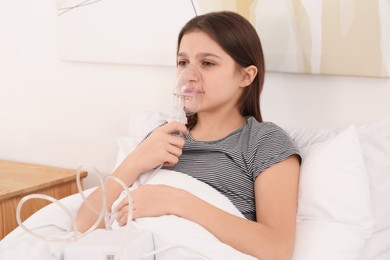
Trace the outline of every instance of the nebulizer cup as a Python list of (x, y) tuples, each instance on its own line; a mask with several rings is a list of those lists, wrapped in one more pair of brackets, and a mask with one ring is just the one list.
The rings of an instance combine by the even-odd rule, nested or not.
[(172, 113), (170, 117), (170, 121), (175, 121), (185, 123), (187, 123), (186, 115), (192, 115), (198, 112), (201, 105), (203, 93), (204, 93), (202, 86), (202, 80), (200, 72), (192, 65), (188, 64), (181, 70), (179, 72), (177, 76), (177, 84), (175, 87), (173, 92), (174, 96), (173, 109)]

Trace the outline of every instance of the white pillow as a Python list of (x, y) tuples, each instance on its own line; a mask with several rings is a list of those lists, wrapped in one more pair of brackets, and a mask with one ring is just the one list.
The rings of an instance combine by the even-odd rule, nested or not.
[[(355, 127), (357, 131), (361, 145), (363, 157), (366, 165), (366, 169), (369, 176), (372, 205), (375, 222), (374, 233), (369, 240), (365, 251), (363, 259), (374, 260), (390, 259), (390, 203), (387, 202), (390, 197), (390, 118), (384, 118), (373, 122), (362, 124)], [(342, 128), (314, 129), (290, 129), (286, 129), (300, 148), (301, 147), (326, 141), (334, 137), (342, 131)]]
[(370, 185), (372, 198), (373, 210), (375, 221), (374, 234), (369, 241), (364, 255), (364, 259), (371, 260), (375, 260), (390, 259), (390, 205), (389, 201), (390, 195), (390, 117), (389, 119), (385, 119), (369, 124), (362, 125), (357, 128), (361, 142), (365, 161), (370, 180)]
[(371, 236), (374, 223), (372, 212), (368, 178), (357, 133), (355, 127), (350, 127), (335, 137), (322, 143), (312, 144), (308, 141), (305, 145), (300, 147), (303, 159), (301, 171), (298, 201), (297, 224), (296, 244), (294, 250), (293, 259), (299, 260), (310, 259), (361, 259), (367, 240)]
[(374, 215), (376, 222), (375, 230), (381, 230), (386, 227), (390, 228), (390, 205), (389, 201), (390, 195), (390, 118), (378, 121), (374, 123), (362, 125), (357, 127), (358, 134), (361, 142), (363, 152), (363, 156), (365, 160), (367, 171), (369, 175), (372, 194)]

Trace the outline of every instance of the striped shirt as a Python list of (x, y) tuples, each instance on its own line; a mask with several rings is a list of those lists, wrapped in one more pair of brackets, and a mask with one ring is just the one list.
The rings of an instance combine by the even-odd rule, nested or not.
[(273, 123), (269, 122), (264, 122), (260, 123), (252, 117), (248, 117), (244, 126), (232, 132), (224, 138), (213, 141), (197, 141), (188, 134), (184, 136), (186, 141), (183, 149), (183, 153), (178, 163), (169, 169), (185, 173), (211, 186), (227, 197), (247, 219), (256, 221), (256, 216), (254, 186), (255, 178), (262, 172), (269, 167), (285, 159), (289, 156), (295, 154), (300, 154), (297, 148), (287, 133), (282, 129)]

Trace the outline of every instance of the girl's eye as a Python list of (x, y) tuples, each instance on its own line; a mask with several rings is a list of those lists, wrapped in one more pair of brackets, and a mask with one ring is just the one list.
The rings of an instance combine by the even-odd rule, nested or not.
[(183, 67), (187, 65), (187, 61), (181, 60), (177, 62), (177, 66), (179, 67)]
[(203, 60), (202, 65), (207, 67), (212, 66), (215, 64), (209, 61), (204, 61)]

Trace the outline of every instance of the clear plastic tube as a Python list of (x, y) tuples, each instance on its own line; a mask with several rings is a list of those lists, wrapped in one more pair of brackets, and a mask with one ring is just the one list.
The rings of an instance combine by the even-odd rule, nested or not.
[[(73, 226), (73, 230), (77, 230), (76, 223), (70, 211), (60, 202), (56, 199), (50, 196), (42, 194), (32, 194), (24, 197), (20, 200), (17, 206), (16, 211), (16, 219), (20, 227), (25, 231), (31, 235), (37, 238), (44, 240), (58, 242), (68, 242), (77, 240), (79, 237), (75, 231), (72, 238), (62, 238), (46, 236), (36, 233), (31, 230), (25, 226), (21, 220), (20, 213), (22, 207), (24, 203), (31, 199), (42, 199), (47, 200), (56, 204), (61, 207), (72, 221)], [(100, 220), (103, 218), (99, 218)]]
[[(86, 235), (96, 229), (104, 218), (105, 222), (106, 230), (110, 230), (112, 223), (111, 218), (117, 214), (116, 212), (108, 212), (106, 198), (106, 181), (104, 181), (99, 172), (93, 165), (84, 165), (78, 168), (76, 176), (76, 181), (79, 193), (88, 208), (93, 212), (99, 216), (91, 227), (85, 233), (80, 233), (77, 227), (76, 219), (68, 209), (58, 200), (48, 195), (42, 194), (33, 194), (23, 197), (19, 202), (16, 209), (16, 219), (20, 227), (29, 234), (37, 238), (48, 241), (57, 242), (69, 242), (74, 241)], [(61, 207), (72, 222), (72, 228), (74, 232), (72, 238), (61, 238), (42, 235), (33, 231), (25, 226), (21, 219), (21, 210), (25, 202), (31, 199), (44, 199), (56, 204)], [(90, 168), (91, 172), (95, 174), (98, 177), (102, 191), (102, 206), (100, 211), (94, 208), (88, 201), (83, 192), (81, 182), (81, 172), (85, 171), (86, 168)], [(129, 211), (124, 240), (127, 239), (128, 230), (131, 228), (132, 216), (132, 201), (131, 194), (124, 182), (114, 176), (107, 176), (105, 180), (112, 179), (121, 185), (124, 191), (126, 192), (129, 206)]]
[[(107, 179), (112, 179), (116, 181), (116, 182), (120, 184), (126, 193), (128, 202), (128, 210), (127, 221), (126, 225), (125, 232), (122, 238), (122, 245), (118, 254), (118, 259), (121, 259), (121, 257), (126, 247), (127, 241), (129, 237), (130, 233), (130, 230), (134, 227), (131, 224), (133, 217), (133, 203), (130, 191), (124, 182), (118, 178), (114, 176), (110, 175), (111, 176), (107, 176)], [(108, 224), (111, 230), (112, 221), (109, 222), (111, 223), (105, 223)], [(110, 217), (114, 216), (115, 217), (117, 213), (115, 211), (115, 213), (110, 216)], [(115, 220), (114, 217), (113, 220)]]
[[(83, 193), (80, 180), (81, 172), (85, 171), (86, 165), (84, 165), (77, 170), (77, 184), (79, 193), (89, 209), (99, 214), (98, 218), (89, 230), (83, 233), (78, 232), (76, 221), (71, 212), (65, 206), (62, 202), (50, 196), (42, 194), (33, 194), (23, 197), (17, 205), (16, 214), (16, 218), (19, 225), (22, 229), (31, 235), (39, 239), (51, 242), (61, 242), (66, 243), (75, 241), (95, 230), (105, 215), (110, 217), (110, 221), (105, 222), (110, 226), (112, 217), (116, 215), (116, 212), (107, 215), (106, 208), (106, 204), (105, 194), (103, 191), (104, 202), (102, 206), (102, 210), (98, 211), (94, 207), (90, 205)], [(20, 215), (21, 210), (25, 202), (31, 199), (44, 199), (56, 204), (63, 209), (66, 214), (71, 220), (74, 233), (72, 237), (64, 238), (45, 236), (35, 232), (25, 226), (22, 221)], [(125, 183), (117, 177), (111, 175), (106, 177), (104, 181), (99, 172), (93, 165), (87, 165), (99, 177), (100, 185), (105, 191), (105, 187), (107, 180), (112, 179), (121, 185), (127, 196), (128, 204), (128, 211), (127, 222), (124, 234), (122, 238), (122, 244), (116, 258), (120, 260), (125, 248), (132, 228), (136, 228), (131, 224), (133, 218), (132, 214), (133, 210), (133, 206), (131, 194)], [(170, 245), (147, 253), (141, 256), (141, 259), (146, 258), (159, 253), (176, 248), (181, 248), (192, 252), (198, 255), (201, 259), (212, 260), (208, 257), (194, 249), (181, 245)], [(110, 230), (106, 231), (110, 233)]]
[(178, 248), (184, 249), (192, 252), (196, 254), (199, 258), (197, 258), (195, 259), (214, 260), (210, 258), (199, 252), (198, 251), (186, 246), (182, 245), (170, 245), (153, 251), (142, 255), (140, 256), (142, 260), (142, 258), (146, 258), (168, 250), (170, 250)]

